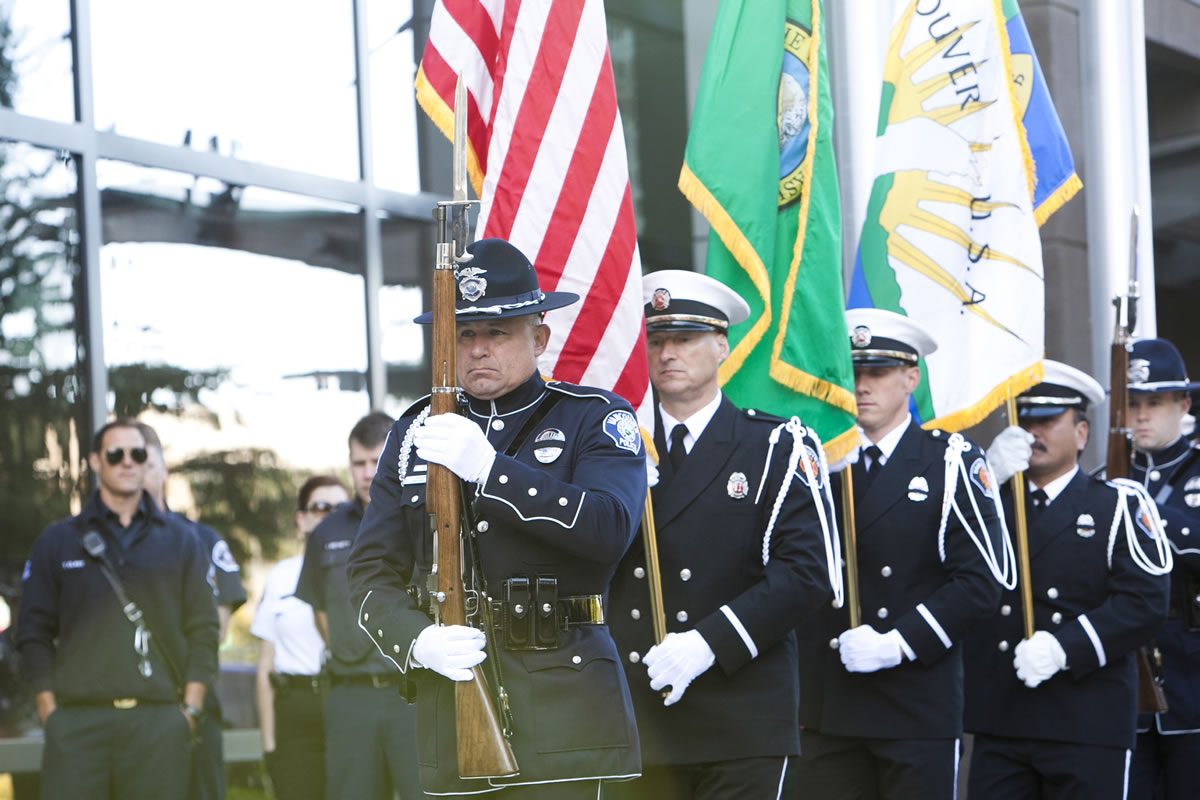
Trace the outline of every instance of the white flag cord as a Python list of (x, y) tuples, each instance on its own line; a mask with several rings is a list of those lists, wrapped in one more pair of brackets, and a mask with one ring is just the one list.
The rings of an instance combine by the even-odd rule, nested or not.
[[(1120, 524), (1124, 523), (1127, 544), (1132, 558), (1139, 567), (1151, 575), (1165, 575), (1170, 573), (1173, 567), (1173, 557), (1156, 504), (1142, 485), (1130, 479), (1116, 478), (1108, 483), (1118, 490), (1119, 496), (1109, 535), (1108, 548), (1108, 565), (1111, 570), (1113, 553)], [(1136, 524), (1131, 515), (1129, 504), (1130, 498), (1136, 498), (1138, 516), (1144, 513), (1149, 519), (1149, 526), (1152, 532), (1147, 534), (1155, 541), (1156, 561), (1142, 547), (1137, 535)]]
[[(1002, 541), (1002, 564), (997, 557), (993, 542), (971, 486), (963, 454), (972, 450), (972, 445), (959, 433), (954, 433), (949, 438), (945, 452), (945, 477), (941, 519), (938, 535), (939, 556), (945, 561), (945, 533), (951, 509), (979, 551), (994, 578), (1007, 590), (1015, 589), (1017, 581), (1016, 561), (998, 490), (994, 489), (988, 494), (996, 510)], [(973, 513), (979, 527), (979, 533), (968, 521), (959, 507), (956, 495), (960, 475), (967, 490)], [(988, 476), (993, 475), (988, 464)]]

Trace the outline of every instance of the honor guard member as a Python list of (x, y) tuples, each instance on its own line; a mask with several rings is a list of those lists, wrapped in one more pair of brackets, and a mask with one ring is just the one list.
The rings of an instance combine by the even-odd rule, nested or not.
[[(1138, 686), (1134, 651), (1156, 632), (1166, 616), (1170, 554), (1157, 528), (1153, 501), (1135, 484), (1109, 484), (1080, 470), (1076, 461), (1089, 440), (1088, 409), (1104, 400), (1104, 389), (1086, 373), (1047, 359), (1043, 381), (1016, 398), (1020, 426), (1034, 438), (1026, 462), (994, 467), (997, 480), (1009, 478), (1012, 466), (1026, 471), (1026, 502), (1035, 634), (1024, 640), (1020, 591), (1006, 591), (996, 615), (972, 629), (963, 644), (966, 683), (965, 729), (975, 734), (970, 764), (968, 796), (973, 800), (1064, 800), (1074, 798), (1125, 800), (1130, 753), (1134, 744)], [(1014, 525), (1011, 486), (1004, 486), (1002, 496), (1011, 531)]]
[(104, 425), (93, 438), (88, 464), (100, 483), (80, 515), (51, 525), (35, 541), (25, 575), (17, 639), (26, 675), (34, 691), (45, 734), (41, 774), (42, 798), (68, 800), (181, 800), (187, 796), (192, 729), (203, 708), (205, 688), (216, 679), (218, 619), (207, 574), (210, 560), (188, 523), (160, 511), (143, 488), (148, 455), (146, 443), (136, 421), (123, 419)]
[[(317, 628), (313, 607), (294, 596), (303, 558), (302, 554), (279, 561), (268, 573), (249, 633), (262, 640), (256, 676), (256, 695), (264, 757), (277, 800), (323, 800), (325, 793), (324, 683), (322, 677), (324, 642)], [(332, 475), (320, 475), (309, 478), (300, 488), (295, 518), (302, 546), (319, 523), (350, 498), (340, 480)]]
[[(852, 468), (862, 624), (850, 630), (847, 608), (825, 607), (812, 626), (801, 626), (800, 692), (801, 756), (796, 761), (797, 784), (814, 797), (894, 798), (932, 800), (954, 798), (962, 721), (962, 663), (958, 642), (975, 625), (997, 609), (1002, 586), (1015, 583), (1015, 562), (1000, 517), (998, 496), (983, 452), (961, 435), (922, 429), (909, 413), (910, 397), (920, 382), (919, 360), (937, 349), (929, 331), (908, 317), (879, 309), (855, 309), (845, 313), (851, 341), (862, 451)], [(841, 505), (840, 485), (832, 493)]]
[[(574, 293), (540, 291), (532, 264), (512, 244), (496, 238), (468, 244), (472, 267), (461, 271), (456, 298), (456, 367), (465, 413), (429, 415), (427, 399), (410, 408), (393, 427), (348, 568), (362, 627), (399, 672), (416, 679), (421, 774), (427, 794), (465, 794), (502, 790), (504, 798), (596, 798), (601, 780), (630, 778), (640, 774), (639, 742), (629, 692), (616, 647), (606, 625), (602, 599), (634, 535), (646, 501), (646, 466), (639, 428), (628, 402), (605, 390), (542, 379), (536, 367), (551, 334), (540, 315), (578, 300)], [(495, 626), (486, 633), (468, 626), (431, 625), (427, 595), (415, 600), (407, 588), (427, 586), (433, 542), (425, 506), (425, 478), (429, 462), (443, 465), (463, 481), (463, 493)], [(460, 779), (456, 756), (454, 681), (471, 679), (470, 668), (484, 660), (485, 638), (491, 641), (487, 653), (506, 697), (512, 720), (510, 743), (520, 772), (509, 778)]]
[(1182, 424), (1191, 407), (1191, 394), (1200, 384), (1189, 380), (1183, 360), (1173, 344), (1162, 338), (1135, 342), (1130, 353), (1128, 382), (1129, 404), (1127, 423), (1133, 432), (1134, 446), (1130, 478), (1143, 485), (1157, 504), (1174, 557), (1168, 619), (1151, 644), (1151, 661), (1160, 673), (1168, 711), (1139, 717), (1139, 734), (1131, 780), (1130, 798), (1149, 800), (1157, 785), (1156, 800), (1178, 800), (1195, 797), (1200, 785), (1200, 657), (1200, 450), (1183, 435)]
[[(190, 525), (205, 551), (211, 555), (208, 576), (219, 618), (219, 643), (224, 641), (232, 615), (247, 599), (241, 579), (240, 569), (227, 544), (214, 529), (169, 510), (166, 503), (165, 490), (168, 476), (161, 441), (153, 427), (139, 421), (138, 426), (146, 442), (148, 455), (144, 488), (150, 495), (158, 509)], [(225, 795), (225, 777), (223, 755), (223, 715), (215, 684), (206, 687), (203, 713), (196, 721), (196, 738), (189, 794), (190, 800), (222, 800)]]
[[(689, 271), (657, 271), (643, 278), (650, 376), (657, 396), (655, 444), (660, 457), (659, 481), (652, 491), (667, 629), (665, 640), (655, 646), (644, 544), (639, 536), (620, 565), (610, 596), (610, 624), (622, 656), (634, 700), (644, 763), (642, 779), (606, 788), (605, 795), (617, 798), (776, 798), (789, 756), (798, 753), (796, 620), (831, 600), (830, 548), (837, 535), (820, 441), (800, 423), (737, 407), (718, 389), (718, 368), (729, 353), (727, 328), (748, 318), (750, 308), (735, 292), (714, 279)], [(841, 581), (835, 560), (832, 580)]]
[(404, 800), (422, 797), (416, 762), (415, 717), (407, 700), (408, 685), (358, 627), (346, 573), (347, 560), (370, 498), (370, 487), (393, 420), (383, 412), (373, 412), (360, 419), (351, 430), (348, 441), (351, 476), (355, 499), (337, 508), (309, 535), (294, 596), (313, 607), (318, 628), (326, 639), (329, 650), (327, 665), (330, 684), (324, 707), (326, 759), (326, 800), (391, 797), (394, 791)]

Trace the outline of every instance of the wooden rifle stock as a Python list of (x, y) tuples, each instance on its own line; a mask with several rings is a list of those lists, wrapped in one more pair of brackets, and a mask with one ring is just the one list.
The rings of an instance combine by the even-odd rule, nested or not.
[[(464, 256), (468, 234), (465, 155), (465, 91), (460, 74), (456, 88), (454, 146), (454, 199), (440, 204), (433, 210), (438, 232), (437, 256), (433, 279), (432, 326), (432, 386), (430, 414), (457, 413), (456, 334), (455, 265)], [(459, 478), (440, 464), (428, 464), (426, 501), (436, 536), (434, 573), (436, 581), (433, 603), (439, 624), (467, 625), (462, 536), (462, 487)], [(518, 774), (518, 766), (481, 667), (475, 666), (471, 680), (455, 682), (455, 714), (458, 774), (464, 778), (504, 777)], [(486, 596), (474, 598), (479, 605), (487, 602)]]
[[(1128, 419), (1128, 392), (1129, 348), (1136, 317), (1136, 304), (1138, 297), (1138, 286), (1136, 276), (1136, 252), (1138, 212), (1135, 207), (1132, 218), (1130, 244), (1130, 277), (1127, 293), (1113, 299), (1116, 310), (1116, 320), (1110, 358), (1109, 427), (1106, 467), (1106, 478), (1128, 478), (1132, 457), (1132, 435)], [(1142, 713), (1162, 713), (1168, 709), (1165, 693), (1155, 676), (1147, 645), (1135, 650), (1138, 686), (1138, 710)]]

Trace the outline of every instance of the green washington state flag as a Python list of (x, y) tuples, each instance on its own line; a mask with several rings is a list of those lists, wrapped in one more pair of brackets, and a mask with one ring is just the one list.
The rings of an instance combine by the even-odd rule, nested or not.
[(786, 417), (797, 416), (820, 435), (830, 460), (837, 460), (857, 444), (853, 375), (846, 324), (841, 262), (839, 197), (832, 137), (832, 115), (819, 0), (721, 0), (709, 42), (679, 182), (680, 189), (711, 225), (705, 272), (738, 292), (750, 304), (751, 318), (729, 331), (731, 354), (720, 370), (723, 390), (735, 404)]

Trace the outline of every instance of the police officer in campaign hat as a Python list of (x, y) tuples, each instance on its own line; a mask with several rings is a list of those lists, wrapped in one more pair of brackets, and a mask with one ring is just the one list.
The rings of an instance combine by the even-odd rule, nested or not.
[(19, 621), (18, 643), (26, 676), (33, 688), (45, 731), (41, 782), (43, 798), (114, 800), (181, 800), (187, 796), (191, 734), (204, 702), (205, 688), (216, 679), (218, 619), (207, 575), (210, 560), (188, 523), (160, 511), (143, 488), (148, 452), (137, 421), (121, 419), (104, 425), (94, 436), (88, 462), (100, 485), (79, 515), (51, 525), (36, 539), (26, 570)]
[[(655, 645), (645, 544), (636, 539), (614, 578), (610, 606), (613, 635), (621, 651), (634, 700), (643, 754), (643, 778), (605, 790), (613, 798), (775, 798), (789, 757), (798, 752), (795, 620), (829, 601), (832, 589), (826, 549), (833, 512), (817, 438), (800, 423), (737, 407), (718, 389), (718, 369), (729, 353), (727, 329), (747, 319), (750, 307), (735, 292), (712, 278), (692, 272), (667, 270), (643, 277), (650, 376), (657, 397), (655, 431), (660, 477), (652, 492), (667, 635)], [(788, 469), (795, 450), (813, 471)]]
[(309, 534), (294, 596), (312, 606), (318, 627), (328, 644), (327, 668), (330, 684), (324, 710), (326, 777), (326, 800), (391, 797), (394, 790), (404, 800), (422, 797), (416, 763), (415, 717), (406, 699), (409, 686), (358, 627), (346, 574), (347, 559), (370, 499), (370, 486), (393, 419), (381, 412), (372, 412), (358, 421), (349, 434), (348, 447), (354, 499), (337, 508)]
[[(966, 678), (965, 729), (975, 734), (969, 773), (969, 797), (973, 800), (1083, 798), (1124, 800), (1130, 755), (1135, 739), (1137, 675), (1133, 652), (1156, 632), (1166, 616), (1170, 554), (1158, 528), (1153, 503), (1145, 493), (1110, 484), (1079, 469), (1077, 459), (1089, 440), (1088, 409), (1104, 400), (1103, 387), (1087, 374), (1060, 362), (1046, 360), (1043, 381), (1017, 397), (1019, 425), (1034, 438), (1025, 460), (1010, 465), (1026, 473), (1026, 502), (1035, 634), (1024, 640), (1020, 591), (1006, 591), (999, 612), (973, 629), (963, 643)], [(1011, 528), (1015, 511), (1010, 484), (1001, 492)]]
[(1160, 670), (1168, 706), (1165, 713), (1141, 716), (1130, 784), (1130, 797), (1139, 800), (1153, 797), (1168, 800), (1194, 797), (1200, 782), (1200, 626), (1200, 451), (1183, 433), (1182, 424), (1191, 407), (1191, 394), (1200, 384), (1189, 380), (1183, 359), (1173, 344), (1165, 339), (1149, 339), (1135, 342), (1130, 353), (1128, 382), (1129, 398), (1128, 423), (1133, 432), (1134, 448), (1130, 477), (1143, 485), (1156, 502), (1176, 561), (1171, 576), (1171, 595), (1168, 621), (1153, 640), (1151, 651), (1153, 665)]
[[(148, 455), (144, 487), (160, 510), (190, 525), (210, 558), (208, 574), (219, 619), (219, 641), (224, 642), (232, 615), (247, 599), (239, 567), (224, 539), (212, 528), (171, 511), (166, 504), (166, 486), (168, 474), (161, 441), (152, 426), (139, 421), (138, 426), (146, 442)], [(197, 730), (189, 795), (192, 800), (221, 800), (225, 795), (225, 777), (223, 755), (223, 712), (214, 684), (206, 687), (203, 713), (196, 721)]]
[[(501, 790), (505, 797), (596, 798), (600, 781), (640, 774), (639, 744), (629, 692), (602, 606), (610, 581), (635, 532), (646, 500), (647, 473), (639, 427), (628, 403), (607, 390), (542, 380), (536, 359), (546, 348), (550, 331), (539, 315), (577, 301), (573, 293), (540, 291), (533, 266), (510, 242), (485, 238), (469, 245), (470, 269), (460, 272), (456, 296), (456, 365), (465, 413), (429, 415), (427, 399), (407, 410), (392, 428), (348, 568), (361, 626), (399, 672), (417, 681), (419, 759), (425, 791), (432, 794), (463, 794)], [(428, 596), (407, 591), (425, 587), (434, 545), (425, 506), (427, 463), (441, 464), (460, 478), (496, 626), (485, 632), (469, 626), (430, 624)], [(512, 716), (510, 743), (520, 770), (515, 777), (460, 779), (456, 755), (454, 681), (466, 680), (485, 657), (495, 661)]]
[(919, 360), (937, 348), (927, 329), (906, 316), (879, 309), (855, 309), (845, 313), (851, 341), (862, 452), (852, 468), (863, 625), (850, 629), (847, 608), (824, 607), (814, 625), (801, 625), (800, 693), (801, 755), (796, 761), (796, 781), (804, 796), (825, 797), (948, 799), (954, 796), (962, 721), (962, 663), (958, 643), (973, 626), (996, 611), (1002, 587), (1016, 582), (1010, 545), (999, 521), (998, 494), (983, 452), (960, 435), (922, 429), (909, 413), (910, 398), (920, 382)]

